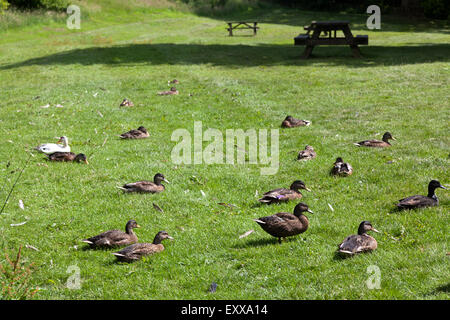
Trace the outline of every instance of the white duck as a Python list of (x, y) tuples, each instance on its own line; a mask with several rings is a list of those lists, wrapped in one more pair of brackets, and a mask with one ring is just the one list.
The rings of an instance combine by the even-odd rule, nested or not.
[(68, 139), (66, 136), (62, 136), (58, 141), (58, 143), (62, 142), (62, 146), (61, 144), (57, 144), (51, 143), (42, 144), (35, 148), (37, 150), (40, 152), (47, 154), (51, 154), (57, 152), (70, 152), (70, 147), (68, 144)]

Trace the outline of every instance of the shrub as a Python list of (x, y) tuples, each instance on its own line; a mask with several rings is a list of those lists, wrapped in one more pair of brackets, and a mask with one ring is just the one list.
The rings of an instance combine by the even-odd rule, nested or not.
[(428, 18), (435, 19), (447, 19), (450, 12), (450, 6), (448, 0), (424, 0), (420, 3), (424, 11), (424, 15)]
[(9, 4), (6, 0), (0, 0), (0, 13), (2, 13), (8, 8)]
[(68, 5), (69, 5), (68, 0), (8, 0), (9, 3), (14, 6), (21, 9), (37, 9), (39, 8), (53, 10), (62, 10), (66, 9)]

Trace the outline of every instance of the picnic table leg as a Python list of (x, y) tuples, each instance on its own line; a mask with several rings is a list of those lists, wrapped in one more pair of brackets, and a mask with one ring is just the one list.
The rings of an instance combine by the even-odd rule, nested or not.
[(307, 45), (304, 51), (304, 52), (301, 57), (303, 59), (307, 59), (309, 57), (313, 50), (314, 46), (308, 45)]
[(361, 58), (361, 54), (358, 46), (356, 45), (351, 45), (350, 47), (352, 51), (354, 57), (357, 58)]
[(228, 30), (229, 32), (229, 36), (233, 36), (232, 29), (232, 24), (230, 23), (228, 23), (229, 27)]
[[(350, 30), (349, 26), (347, 24), (342, 30), (348, 43), (353, 43), (354, 39), (353, 35)], [(350, 44), (350, 47), (355, 58), (361, 58), (361, 54), (358, 45)]]
[(257, 27), (256, 29), (257, 25), (257, 22), (254, 22), (254, 26), (253, 31), (254, 29), (254, 35), (256, 35), (257, 31)]

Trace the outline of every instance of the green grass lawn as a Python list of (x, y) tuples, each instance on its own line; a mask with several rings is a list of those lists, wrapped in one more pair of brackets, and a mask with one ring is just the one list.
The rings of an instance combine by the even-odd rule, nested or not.
[[(383, 16), (381, 30), (371, 31), (365, 28), (366, 15), (351, 15), (281, 9), (257, 10), (220, 17), (196, 15), (185, 10), (145, 7), (122, 11), (120, 7), (106, 7), (111, 1), (100, 1), (98, 6), (91, 5), (79, 30), (68, 30), (62, 17), (3, 27), (0, 31), (0, 193), (1, 205), (27, 159), (29, 150), (40, 143), (53, 142), (56, 136), (66, 135), (74, 152), (87, 154), (90, 165), (46, 162), (43, 154), (32, 157), (0, 217), (1, 264), (5, 264), (4, 250), (12, 257), (22, 244), (22, 262), (35, 264), (29, 286), (40, 288), (35, 299), (449, 299), (449, 191), (438, 189), (439, 207), (406, 212), (394, 212), (396, 200), (415, 194), (426, 194), (429, 180), (436, 179), (449, 187), (450, 141), (450, 29), (446, 23), (414, 22)], [(309, 127), (280, 130), (280, 165), (277, 175), (260, 175), (261, 165), (176, 165), (171, 161), (172, 131), (184, 128), (193, 133), (194, 121), (202, 121), (203, 129), (278, 129), (286, 115), (313, 121)], [(282, 211), (292, 212), (295, 202), (278, 205), (259, 205), (255, 194), (290, 185), (296, 178), (304, 181), (313, 192), (304, 192), (303, 200), (316, 214), (309, 214), (309, 230), (280, 244), (257, 225), (252, 219)], [(132, 264), (116, 263), (111, 250), (87, 250), (80, 240), (110, 229), (123, 229), (128, 219), (134, 219), (143, 227), (135, 230), (141, 242), (151, 242), (158, 231), (166, 230), (175, 240), (163, 242), (167, 250)], [(369, 46), (361, 46), (362, 59), (353, 59), (349, 47), (315, 47), (312, 60), (299, 60), (304, 47), (295, 47), (292, 40), (312, 20), (351, 20), (353, 34), (369, 34)], [(348, 235), (356, 233), (359, 222), (369, 219), (381, 233), (374, 234), (379, 246), (375, 252), (342, 260), (335, 256), (337, 245)], [(165, 192), (156, 195), (124, 194), (115, 186), (142, 179), (151, 179), (159, 171), (170, 181)], [(225, 21), (241, 19), (258, 19), (261, 28), (254, 38), (249, 30), (228, 38)], [(388, 149), (357, 148), (352, 143), (371, 138), (379, 138), (388, 130), (397, 138)], [(346, 178), (329, 177), (329, 170), (338, 155), (352, 164), (355, 174)], [(117, 135), (142, 125), (150, 131), (149, 139), (123, 142)], [(81, 289), (67, 289), (68, 267), (75, 265), (81, 269)], [(367, 289), (368, 267), (374, 265), (381, 270), (381, 289)], [(305, 162), (296, 161), (297, 152), (309, 144), (317, 150), (318, 158)], [(179, 79), (179, 96), (157, 96), (173, 78)], [(136, 104), (133, 108), (118, 107), (126, 96)], [(206, 292), (213, 281), (219, 284), (215, 293)], [(256, 231), (243, 239), (238, 236), (251, 229)], [(233, 209), (221, 206), (220, 202), (236, 205)], [(165, 211), (154, 210), (153, 202)]]

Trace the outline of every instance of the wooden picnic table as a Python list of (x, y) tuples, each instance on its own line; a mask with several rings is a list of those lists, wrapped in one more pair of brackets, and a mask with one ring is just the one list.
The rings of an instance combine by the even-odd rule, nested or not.
[(241, 21), (237, 22), (227, 22), (227, 23), (229, 27), (227, 28), (226, 28), (229, 32), (229, 36), (233, 36), (233, 30), (240, 29), (253, 29), (253, 35), (256, 35), (258, 27), (257, 26), (257, 22), (248, 22)]
[[(306, 45), (302, 58), (308, 58), (316, 45), (349, 45), (352, 51), (354, 57), (361, 57), (361, 54), (358, 45), (368, 45), (368, 35), (358, 35), (354, 37), (350, 29), (350, 21), (313, 21), (310, 25), (303, 28), (308, 32), (305, 34), (301, 34), (294, 38), (294, 45)], [(337, 31), (342, 31), (345, 37), (337, 37)], [(320, 37), (322, 33), (324, 36)]]

